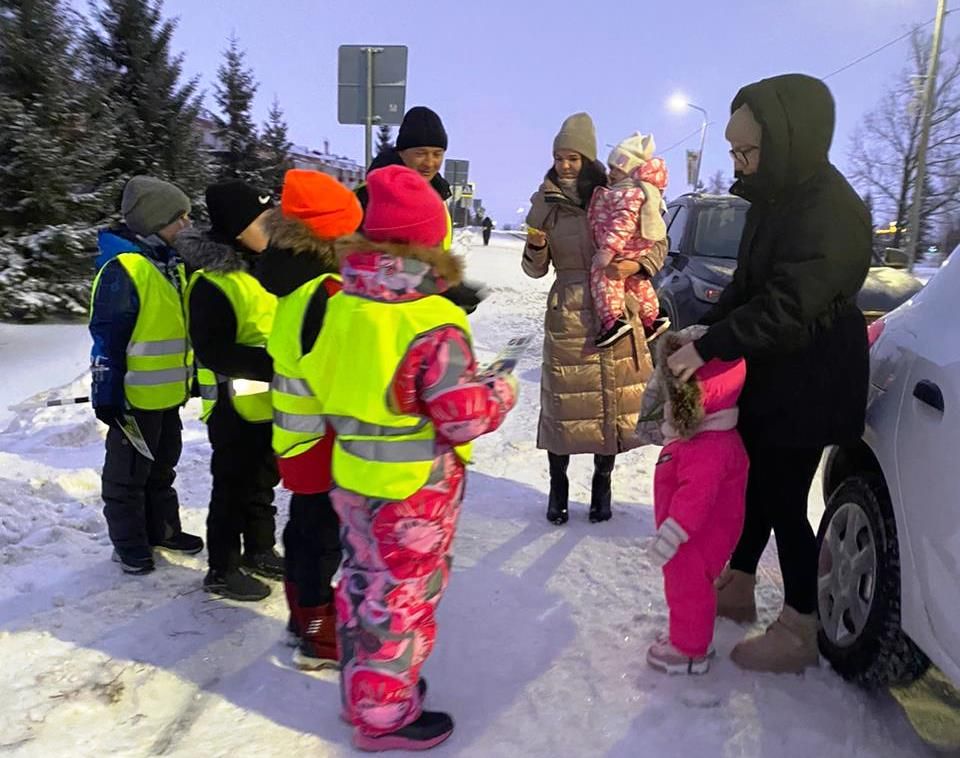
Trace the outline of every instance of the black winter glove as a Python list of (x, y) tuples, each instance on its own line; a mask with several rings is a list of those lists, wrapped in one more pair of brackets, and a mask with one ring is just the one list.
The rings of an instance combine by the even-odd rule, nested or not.
[(124, 413), (123, 409), (116, 406), (111, 406), (99, 406), (94, 409), (97, 419), (108, 426), (112, 426), (120, 421)]
[(464, 310), (468, 315), (473, 313), (477, 307), (488, 295), (488, 293), (483, 284), (463, 282), (449, 289), (442, 295)]

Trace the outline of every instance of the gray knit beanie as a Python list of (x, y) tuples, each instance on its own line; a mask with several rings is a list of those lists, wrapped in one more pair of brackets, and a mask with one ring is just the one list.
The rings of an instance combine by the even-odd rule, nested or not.
[(186, 194), (173, 184), (150, 176), (136, 176), (129, 180), (123, 191), (121, 203), (121, 213), (127, 226), (135, 233), (142, 236), (152, 235), (174, 222), (181, 216), (190, 212), (191, 204)]
[(568, 117), (563, 123), (559, 132), (555, 138), (553, 147), (554, 151), (561, 150), (572, 150), (578, 152), (590, 161), (595, 161), (597, 157), (597, 147), (595, 127), (591, 117), (586, 113), (581, 112)]

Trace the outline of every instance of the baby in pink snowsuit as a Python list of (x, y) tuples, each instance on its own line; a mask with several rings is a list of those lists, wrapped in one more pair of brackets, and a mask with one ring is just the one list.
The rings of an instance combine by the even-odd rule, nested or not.
[(656, 378), (647, 391), (659, 395), (663, 405), (663, 449), (656, 467), (654, 496), (657, 533), (647, 552), (652, 563), (663, 567), (665, 591), (669, 612), (669, 634), (660, 635), (647, 653), (649, 666), (670, 674), (703, 674), (709, 671), (716, 610), (715, 582), (731, 556), (743, 528), (749, 461), (737, 428), (738, 415), (737, 404), (746, 376), (746, 362), (710, 360), (687, 382), (681, 382), (666, 368), (667, 357), (697, 334), (697, 326), (680, 333), (666, 335), (661, 345)]
[[(588, 209), (588, 220), (596, 250), (591, 266), (591, 292), (595, 310), (601, 322), (601, 329), (595, 343), (600, 348), (611, 346), (631, 332), (632, 328), (626, 317), (624, 308), (626, 292), (630, 292), (639, 305), (641, 320), (648, 342), (664, 331), (670, 322), (659, 318), (659, 302), (651, 280), (659, 268), (646, 262), (646, 256), (657, 242), (666, 239), (666, 227), (662, 218), (663, 206), (662, 194), (667, 184), (667, 170), (663, 159), (652, 157), (656, 146), (652, 137), (636, 133), (616, 146), (609, 155), (610, 187), (596, 189)], [(610, 279), (605, 270), (613, 260), (631, 260), (640, 263), (640, 273), (623, 280)]]

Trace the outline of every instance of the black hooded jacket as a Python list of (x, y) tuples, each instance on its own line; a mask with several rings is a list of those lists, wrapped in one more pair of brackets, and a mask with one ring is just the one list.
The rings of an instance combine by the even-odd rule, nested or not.
[[(272, 361), (265, 348), (243, 345), (237, 342), (238, 324), (236, 315), (226, 295), (215, 285), (201, 277), (193, 284), (188, 301), (190, 339), (198, 362), (215, 373), (235, 378), (269, 382), (272, 378)], [(197, 230), (190, 230), (178, 235), (176, 248), (190, 270), (204, 269), (209, 272), (225, 273), (250, 270), (253, 254), (214, 240)]]
[(863, 432), (868, 382), (869, 360), (865, 321), (854, 301), (870, 268), (872, 227), (868, 209), (828, 157), (835, 124), (834, 99), (824, 83), (804, 75), (788, 75), (761, 81), (743, 88), (733, 101), (732, 111), (747, 103), (763, 130), (759, 168), (756, 175), (740, 177), (732, 191), (751, 202), (739, 250), (736, 277), (703, 321), (712, 328), (695, 346), (704, 360), (746, 358), (749, 372), (741, 400), (741, 432), (761, 443), (792, 447), (816, 447), (856, 440)]

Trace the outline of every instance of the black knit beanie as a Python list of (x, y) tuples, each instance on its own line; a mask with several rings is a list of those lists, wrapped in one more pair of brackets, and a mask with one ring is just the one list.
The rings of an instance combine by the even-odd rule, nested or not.
[(255, 220), (265, 211), (275, 207), (270, 192), (259, 190), (239, 180), (231, 180), (209, 186), (206, 191), (206, 201), (211, 224), (211, 235), (223, 242), (232, 242)]
[(448, 138), (440, 117), (431, 109), (420, 105), (409, 110), (405, 115), (396, 140), (396, 149), (400, 151), (420, 147), (432, 147), (446, 150), (448, 146)]

